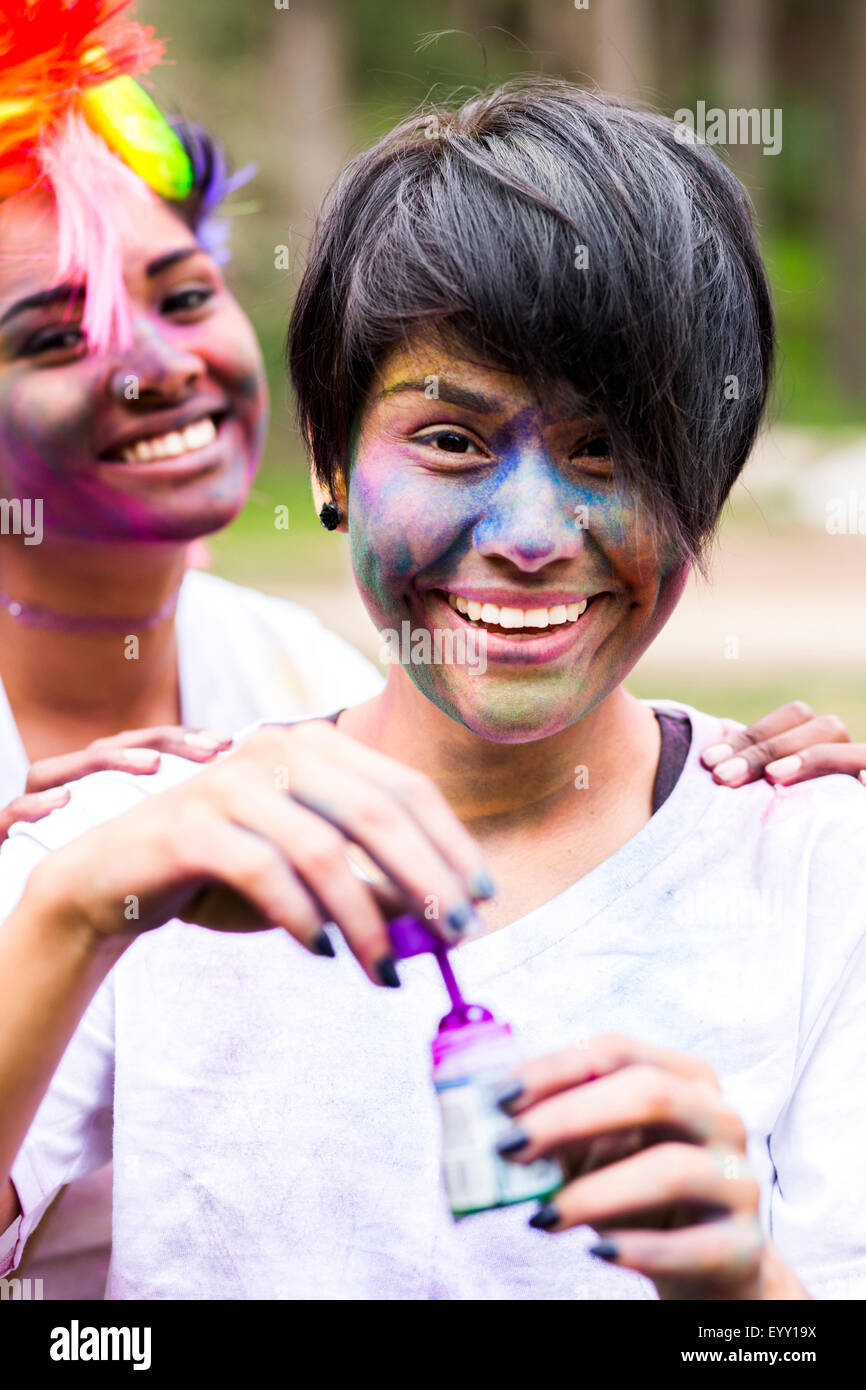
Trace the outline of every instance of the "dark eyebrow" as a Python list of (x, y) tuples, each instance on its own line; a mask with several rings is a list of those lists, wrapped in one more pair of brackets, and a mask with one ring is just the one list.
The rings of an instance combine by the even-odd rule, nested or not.
[(175, 264), (204, 251), (200, 245), (192, 245), (165, 253), (147, 263), (145, 273), (149, 279)]
[(0, 326), (4, 325), (11, 319), (19, 314), (31, 309), (45, 307), (64, 301), (80, 301), (84, 295), (84, 286), (70, 283), (64, 283), (33, 294), (13, 303), (0, 318)]
[[(446, 379), (438, 378), (436, 399), (483, 414), (502, 413), (506, 407), (500, 399), (469, 390)], [(402, 380), (384, 389), (378, 394), (377, 399), (383, 399), (396, 394), (406, 392), (418, 392), (425, 395), (429, 388), (430, 377), (420, 380)]]
[[(48, 307), (65, 300), (81, 301), (85, 292), (85, 286), (65, 283), (33, 294), (15, 302), (0, 318), (0, 326), (4, 325), (15, 316), (32, 309)], [(163, 254), (147, 263), (145, 273), (148, 278), (152, 278), (173, 265), (203, 251), (202, 247), (195, 245), (181, 248)]]

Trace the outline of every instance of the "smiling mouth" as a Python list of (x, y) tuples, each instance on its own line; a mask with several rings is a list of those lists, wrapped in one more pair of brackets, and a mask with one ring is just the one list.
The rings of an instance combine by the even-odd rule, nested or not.
[(99, 456), (104, 462), (147, 463), (169, 459), (178, 459), (202, 450), (216, 441), (220, 425), (226, 417), (226, 412), (210, 413), (182, 428), (158, 434), (145, 435), (119, 449), (115, 447)]
[(593, 600), (594, 596), (569, 603), (546, 607), (520, 608), (470, 600), (461, 595), (448, 591), (442, 591), (442, 595), (454, 611), (470, 625), (506, 637), (534, 637), (551, 628), (562, 627), (574, 627)]

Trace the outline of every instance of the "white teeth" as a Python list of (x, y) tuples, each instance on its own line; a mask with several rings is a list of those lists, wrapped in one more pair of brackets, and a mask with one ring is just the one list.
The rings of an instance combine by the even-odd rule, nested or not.
[(182, 431), (173, 431), (138, 442), (122, 451), (122, 458), (127, 462), (147, 462), (170, 457), (174, 457), (203, 448), (212, 442), (217, 436), (217, 427), (212, 417), (206, 417), (188, 426)]
[(183, 433), (186, 449), (191, 450), (203, 447), (212, 442), (217, 437), (217, 427), (212, 417), (207, 417), (187, 427)]
[(173, 432), (164, 437), (163, 444), (166, 455), (170, 457), (176, 457), (185, 451), (185, 445), (183, 436), (178, 432)]
[(500, 607), (499, 624), (506, 628), (516, 628), (524, 626), (524, 615), (523, 610), (509, 607)]
[(583, 599), (574, 603), (553, 605), (547, 608), (535, 608), (527, 610), (470, 600), (460, 595), (449, 592), (447, 596), (451, 607), (473, 621), (510, 629), (533, 628), (539, 629), (576, 621), (586, 609), (589, 600)]

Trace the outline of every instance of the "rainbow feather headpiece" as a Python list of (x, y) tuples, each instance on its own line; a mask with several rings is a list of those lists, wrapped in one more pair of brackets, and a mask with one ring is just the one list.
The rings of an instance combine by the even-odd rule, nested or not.
[(162, 197), (180, 201), (192, 191), (195, 173), (187, 150), (162, 113), (133, 77), (162, 60), (163, 47), (150, 30), (122, 16), (131, 0), (0, 0), (0, 199), (46, 186), (55, 196), (58, 230), (56, 282), (86, 283), (83, 326), (92, 347), (101, 352), (113, 339), (123, 346), (132, 341), (129, 308), (124, 285), (121, 230), (145, 192), (144, 183)]

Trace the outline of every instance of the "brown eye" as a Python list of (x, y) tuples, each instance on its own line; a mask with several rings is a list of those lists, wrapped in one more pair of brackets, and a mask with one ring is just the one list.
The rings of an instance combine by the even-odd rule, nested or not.
[(24, 345), (21, 350), (21, 356), (28, 357), (52, 352), (61, 353), (69, 353), (81, 347), (87, 347), (87, 341), (82, 328), (72, 325), (43, 330), (33, 335)]
[(444, 452), (459, 454), (465, 454), (476, 447), (467, 436), (452, 430), (445, 430), (421, 437), (416, 442), (436, 447)]
[(211, 287), (199, 286), (180, 290), (168, 296), (164, 301), (162, 307), (163, 312), (167, 313), (188, 312), (196, 310), (213, 297), (214, 291)]
[(574, 451), (571, 458), (589, 457), (606, 459), (610, 457), (610, 442), (607, 436), (599, 435), (587, 441)]

